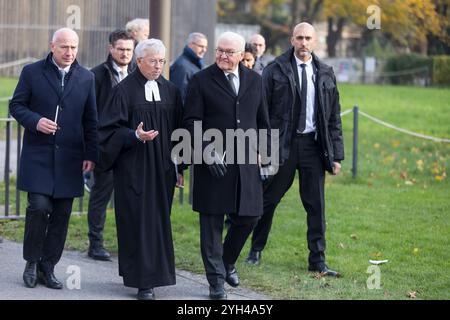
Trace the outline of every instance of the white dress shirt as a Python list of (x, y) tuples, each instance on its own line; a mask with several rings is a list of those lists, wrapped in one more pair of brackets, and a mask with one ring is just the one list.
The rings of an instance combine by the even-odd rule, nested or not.
[(302, 69), (301, 64), (306, 64), (307, 86), (306, 112), (306, 123), (305, 130), (301, 133), (308, 133), (316, 131), (315, 114), (315, 79), (314, 70), (312, 62), (312, 56), (306, 63), (299, 59), (294, 55), (296, 61), (299, 79), (300, 88), (301, 90), (302, 76)]
[(232, 73), (236, 76), (233, 77), (233, 81), (236, 91), (236, 95), (239, 91), (240, 82), (239, 75), (239, 67), (238, 67), (232, 72), (224, 72), (227, 79), (229, 74)]
[(112, 65), (115, 71), (117, 71), (117, 74), (119, 75), (114, 75), (119, 83), (125, 78), (128, 76), (128, 67), (124, 68), (123, 69), (119, 66), (113, 61), (112, 60)]

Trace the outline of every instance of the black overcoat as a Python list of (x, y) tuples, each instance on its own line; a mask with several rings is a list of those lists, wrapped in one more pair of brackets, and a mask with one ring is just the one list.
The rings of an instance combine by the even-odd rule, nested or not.
[[(65, 77), (65, 89), (61, 91), (61, 77), (57, 68), (52, 61), (51, 52), (47, 58), (24, 67), (10, 104), (10, 111), (12, 115), (25, 129), (23, 144), (19, 168), (18, 183), (19, 189), (27, 192), (44, 194), (58, 198), (70, 198), (82, 196), (84, 189), (82, 166), (83, 160), (90, 160), (97, 163), (98, 157), (97, 117), (94, 83), (94, 75), (88, 70), (82, 67), (75, 61)], [(51, 120), (55, 119), (58, 104), (59, 108), (57, 122), (59, 128), (55, 135), (41, 133), (37, 131), (37, 124), (41, 117), (45, 117)]]
[[(215, 129), (219, 130), (223, 136), (224, 146), (228, 143), (226, 136), (226, 129), (241, 129), (245, 132), (249, 129), (269, 129), (267, 109), (264, 104), (261, 77), (255, 72), (239, 64), (240, 85), (238, 95), (234, 94), (224, 72), (214, 63), (209, 67), (195, 74), (189, 84), (185, 105), (185, 111), (183, 124), (191, 133), (194, 138), (194, 121), (202, 121), (202, 130)], [(194, 164), (193, 210), (201, 213), (218, 214), (232, 213), (244, 216), (260, 216), (263, 212), (263, 195), (258, 163), (251, 164), (249, 160), (244, 164), (236, 165), (236, 155), (233, 160), (235, 164), (230, 164), (229, 151), (228, 149), (227, 160), (228, 164), (226, 176), (219, 179), (212, 176), (205, 163)], [(245, 147), (246, 155), (250, 154), (249, 149), (258, 147), (247, 143)], [(208, 143), (203, 143), (204, 148)]]

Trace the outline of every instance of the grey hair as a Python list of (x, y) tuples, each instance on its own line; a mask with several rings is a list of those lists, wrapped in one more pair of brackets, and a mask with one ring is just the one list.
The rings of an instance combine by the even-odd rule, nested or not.
[(240, 35), (236, 33), (228, 31), (229, 32), (225, 32), (220, 35), (219, 36), (217, 40), (217, 45), (222, 40), (226, 40), (234, 42), (237, 46), (236, 50), (240, 51), (244, 51), (245, 49), (245, 39)]
[(157, 53), (162, 55), (165, 56), (166, 48), (161, 40), (152, 38), (150, 39), (146, 39), (142, 41), (136, 46), (135, 50), (136, 58), (141, 58), (146, 56), (147, 52), (150, 52)]
[(187, 44), (196, 42), (199, 39), (206, 39), (207, 41), (207, 37), (203, 34), (198, 32), (194, 32), (189, 34), (187, 40)]
[(138, 31), (146, 27), (149, 27), (149, 19), (137, 18), (126, 23), (125, 28), (127, 32), (127, 33), (131, 33), (133, 31)]

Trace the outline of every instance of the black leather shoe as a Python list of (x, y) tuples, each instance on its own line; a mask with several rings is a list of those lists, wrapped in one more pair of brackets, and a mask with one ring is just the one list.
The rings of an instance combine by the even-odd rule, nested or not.
[(95, 260), (106, 261), (110, 261), (111, 259), (110, 253), (107, 251), (101, 246), (97, 247), (90, 247), (88, 251), (88, 256), (93, 259)]
[(239, 280), (237, 271), (234, 265), (230, 265), (226, 266), (226, 276), (225, 280), (230, 286), (235, 287), (239, 286)]
[(155, 300), (155, 296), (153, 288), (148, 288), (144, 289), (139, 289), (137, 295), (137, 299), (140, 300)]
[(223, 286), (224, 285), (218, 285), (216, 286), (210, 286), (209, 289), (209, 295), (210, 299), (215, 300), (226, 300), (227, 298), (227, 294)]
[(39, 283), (43, 284), (47, 287), (53, 289), (61, 289), (63, 288), (63, 284), (56, 278), (53, 272), (47, 273), (45, 273), (39, 270), (38, 273), (38, 277)]
[(254, 265), (258, 265), (260, 264), (261, 256), (262, 251), (258, 251), (250, 250), (250, 251), (246, 260), (247, 263), (250, 264)]
[(308, 271), (315, 272), (317, 272), (324, 276), (336, 277), (337, 278), (341, 277), (341, 273), (338, 272), (333, 270), (329, 269), (327, 265), (323, 264), (324, 265), (311, 265), (308, 267)]
[(32, 288), (36, 287), (38, 278), (37, 271), (38, 262), (27, 262), (25, 268), (23, 275), (23, 280), (27, 288)]

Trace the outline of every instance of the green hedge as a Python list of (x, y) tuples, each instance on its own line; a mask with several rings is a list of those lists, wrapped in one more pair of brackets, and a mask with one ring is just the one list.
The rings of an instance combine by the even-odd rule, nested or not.
[[(432, 70), (432, 59), (429, 57), (417, 54), (403, 54), (389, 57), (383, 70), (389, 74), (387, 78), (391, 84), (416, 84), (418, 80), (422, 79), (429, 80), (430, 78), (430, 70)], [(424, 66), (424, 70), (418, 70)]]
[(433, 63), (432, 76), (432, 81), (433, 85), (450, 85), (450, 56), (442, 55), (438, 56), (433, 56), (432, 59)]

